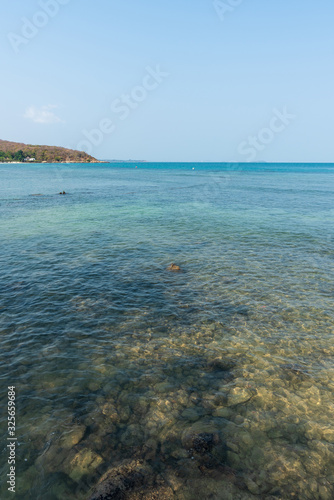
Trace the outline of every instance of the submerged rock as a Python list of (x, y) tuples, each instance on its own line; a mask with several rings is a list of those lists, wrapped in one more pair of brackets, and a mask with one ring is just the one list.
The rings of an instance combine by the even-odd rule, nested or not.
[(218, 445), (220, 440), (219, 435), (216, 429), (212, 428), (212, 426), (203, 425), (201, 422), (197, 422), (197, 423), (186, 429), (183, 433), (181, 438), (183, 447), (188, 450), (195, 452), (201, 455), (211, 451), (213, 447)]
[(186, 408), (182, 413), (182, 417), (192, 422), (196, 421), (201, 417), (202, 413), (201, 411), (196, 408)]
[(238, 404), (245, 403), (251, 399), (254, 395), (254, 393), (247, 389), (242, 387), (234, 387), (230, 392), (228, 396), (228, 406), (233, 406)]
[[(124, 500), (131, 497), (135, 491), (144, 489), (152, 490), (150, 489), (157, 490), (155, 483), (155, 476), (151, 467), (146, 462), (139, 460), (127, 460), (110, 469), (103, 475), (90, 496), (90, 500)], [(170, 498), (161, 490), (161, 496), (155, 494), (152, 498), (160, 499), (161, 498)], [(142, 496), (141, 494), (140, 498), (151, 498), (148, 496)]]
[(225, 357), (220, 356), (220, 357), (215, 358), (208, 363), (209, 368), (213, 370), (220, 371), (230, 371), (234, 368), (236, 364), (236, 360)]
[(71, 448), (80, 442), (84, 435), (86, 430), (86, 426), (82, 425), (76, 425), (78, 426), (73, 426), (71, 430), (63, 435), (60, 440), (60, 446), (64, 448), (70, 449)]
[(177, 264), (173, 263), (171, 264), (169, 265), (171, 266), (168, 266), (167, 270), (174, 272), (178, 272), (181, 271), (180, 265), (179, 267)]
[(220, 406), (216, 408), (213, 413), (213, 416), (227, 419), (231, 418), (232, 414), (233, 416), (233, 411), (229, 408), (221, 406)]
[(121, 420), (120, 419), (119, 413), (113, 401), (107, 401), (100, 407), (103, 415), (104, 415), (109, 418), (111, 422), (117, 423)]
[(70, 470), (69, 477), (74, 481), (79, 482), (84, 475), (88, 474), (92, 474), (95, 470), (104, 460), (92, 450), (88, 449), (83, 449), (75, 455), (68, 465)]

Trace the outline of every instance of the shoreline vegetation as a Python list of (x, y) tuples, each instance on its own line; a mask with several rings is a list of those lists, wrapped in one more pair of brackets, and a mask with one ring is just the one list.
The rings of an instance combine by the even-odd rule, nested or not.
[(0, 138), (0, 163), (105, 163), (99, 160), (82, 151), (73, 150), (61, 147), (54, 146), (34, 145), (30, 145), (2, 140)]

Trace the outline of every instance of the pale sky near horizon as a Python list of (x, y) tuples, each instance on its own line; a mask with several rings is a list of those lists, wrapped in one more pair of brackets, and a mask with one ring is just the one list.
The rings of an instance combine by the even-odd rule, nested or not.
[(150, 161), (235, 161), (334, 162), (333, 118), (334, 114), (333, 83), (334, 1), (289, 0), (220, 0), (155, 1), (141, 0), (17, 0), (1, 3), (1, 63), (0, 138), (18, 142), (64, 146), (75, 149), (80, 147), (100, 159), (144, 159)]

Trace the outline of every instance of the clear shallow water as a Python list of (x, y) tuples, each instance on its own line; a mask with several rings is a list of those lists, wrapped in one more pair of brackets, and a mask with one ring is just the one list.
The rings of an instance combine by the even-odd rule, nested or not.
[[(0, 283), (1, 403), (6, 408), (8, 384), (17, 386), (17, 495), (18, 499), (88, 499), (102, 474), (111, 469), (110, 482), (126, 493), (111, 498), (239, 499), (262, 498), (331, 499), (334, 495), (334, 345), (333, 341), (334, 165), (210, 164), (140, 164), (110, 165), (32, 166), (0, 165), (1, 232)], [(181, 266), (182, 272), (173, 274), (165, 269), (173, 261)], [(0, 477), (8, 473), (4, 450)], [(6, 415), (1, 413), (1, 428), (7, 437)], [(11, 498), (3, 484), (0, 498)], [(65, 189), (67, 196), (56, 194)]]

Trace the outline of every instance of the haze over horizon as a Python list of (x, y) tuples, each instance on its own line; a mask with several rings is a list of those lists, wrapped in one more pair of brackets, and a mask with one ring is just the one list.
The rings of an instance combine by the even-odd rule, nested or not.
[(280, 162), (333, 162), (332, 118), (334, 111), (332, 95), (334, 37), (332, 27), (334, 4), (329, 0), (324, 0), (319, 6), (309, 0), (283, 1), (276, 4), (258, 0), (252, 2), (227, 0), (178, 3), (174, 0), (168, 3), (131, 0), (127, 2), (100, 0), (98, 4), (84, 0), (79, 3), (74, 0), (22, 0), (2, 7), (1, 44), (2, 65), (5, 70), (2, 81), (0, 138), (9, 141), (82, 149), (100, 159), (140, 159), (148, 161), (183, 161), (234, 162), (255, 161)]

